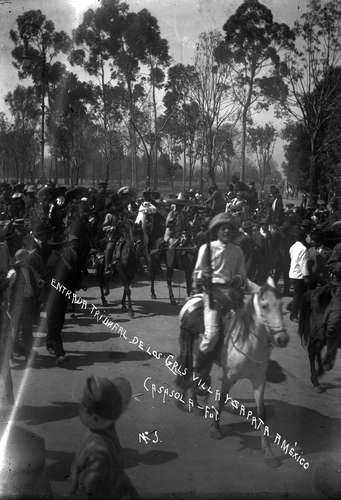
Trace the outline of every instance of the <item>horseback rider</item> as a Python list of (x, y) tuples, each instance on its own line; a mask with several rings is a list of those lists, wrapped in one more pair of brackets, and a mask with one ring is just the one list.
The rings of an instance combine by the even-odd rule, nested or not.
[(117, 204), (113, 203), (108, 211), (105, 216), (102, 228), (106, 236), (106, 245), (104, 254), (105, 266), (105, 274), (109, 275), (111, 274), (113, 255), (114, 250), (117, 240), (117, 227), (119, 219), (119, 208)]
[(164, 236), (164, 241), (169, 244), (169, 248), (174, 248), (178, 243), (183, 232), (187, 230), (188, 223), (185, 215), (183, 209), (187, 202), (183, 199), (174, 199), (172, 205), (173, 205), (171, 210), (168, 214), (166, 220), (166, 228)]
[(143, 199), (143, 201), (140, 206), (138, 210), (138, 214), (135, 221), (135, 224), (142, 224), (143, 226), (146, 216), (156, 213), (157, 209), (155, 205), (152, 202), (151, 193), (151, 189), (147, 190), (142, 193)]
[(132, 193), (129, 187), (123, 187), (118, 190), (117, 194), (113, 199), (112, 208), (105, 216), (103, 226), (103, 230), (106, 234), (106, 240), (107, 240), (105, 252), (105, 273), (107, 276), (112, 274), (112, 266), (119, 260), (122, 247), (125, 241), (129, 240), (131, 242), (133, 239), (133, 220), (132, 222), (133, 213), (129, 210), (132, 200)]
[(99, 181), (98, 184), (98, 189), (97, 193), (93, 196), (93, 203), (94, 213), (96, 214), (97, 220), (97, 224), (99, 225), (103, 224), (104, 218), (105, 218), (106, 202), (108, 194), (107, 191), (107, 187), (108, 183), (105, 181)]
[(220, 213), (211, 220), (209, 227), (210, 232), (215, 230), (218, 238), (200, 247), (193, 275), (194, 284), (196, 288), (203, 286), (204, 323), (205, 329), (199, 349), (196, 371), (200, 379), (209, 385), (209, 375), (213, 361), (214, 351), (220, 335), (222, 315), (230, 310), (235, 310), (243, 306), (243, 298), (242, 287), (234, 287), (234, 280), (239, 275), (241, 283), (248, 284), (250, 291), (258, 291), (259, 287), (247, 279), (244, 254), (241, 248), (232, 241), (238, 234), (238, 229), (229, 215), (225, 213)]
[(328, 262), (332, 252), (330, 248), (325, 243), (325, 239), (322, 230), (317, 228), (310, 233), (307, 237), (308, 242), (310, 243), (310, 247), (308, 249), (307, 254), (309, 277), (309, 288), (314, 288), (317, 286), (324, 286), (329, 280), (329, 275)]

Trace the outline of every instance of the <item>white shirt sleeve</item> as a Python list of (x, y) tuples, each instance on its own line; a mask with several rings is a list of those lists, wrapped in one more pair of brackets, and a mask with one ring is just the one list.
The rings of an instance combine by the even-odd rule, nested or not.
[(198, 255), (193, 275), (196, 279), (200, 279), (203, 275), (208, 275), (209, 271), (208, 259), (207, 250), (207, 244), (205, 244), (200, 246), (198, 253)]

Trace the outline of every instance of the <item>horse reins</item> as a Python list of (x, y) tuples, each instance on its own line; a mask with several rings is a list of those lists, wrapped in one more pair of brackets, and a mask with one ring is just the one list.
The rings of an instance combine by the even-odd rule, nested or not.
[[(268, 333), (271, 332), (275, 332), (276, 334), (282, 332), (286, 332), (285, 328), (282, 328), (275, 330), (271, 328), (268, 322), (264, 317), (264, 316), (260, 311), (260, 315), (265, 328), (267, 335), (269, 341), (270, 339), (270, 349), (274, 348), (272, 341), (272, 335)], [(248, 359), (257, 364), (263, 364), (267, 362), (267, 360), (260, 361), (255, 359), (251, 356), (244, 352), (240, 349), (237, 346), (233, 338), (233, 336), (232, 336), (228, 338), (231, 342), (233, 346), (237, 351)], [(259, 338), (252, 329), (250, 333), (250, 334), (257, 338), (259, 342), (263, 342), (264, 341)]]

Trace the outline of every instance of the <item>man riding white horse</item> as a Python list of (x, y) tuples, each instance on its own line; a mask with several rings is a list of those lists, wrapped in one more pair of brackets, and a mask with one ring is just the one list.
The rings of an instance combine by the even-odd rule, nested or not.
[(197, 376), (209, 386), (209, 376), (213, 360), (213, 353), (219, 338), (221, 325), (222, 314), (243, 307), (243, 294), (240, 288), (234, 286), (234, 279), (239, 275), (242, 283), (247, 285), (251, 292), (257, 292), (259, 287), (247, 279), (243, 250), (237, 245), (233, 243), (233, 239), (238, 235), (238, 230), (229, 215), (225, 213), (220, 213), (211, 220), (209, 227), (210, 233), (215, 230), (218, 238), (200, 247), (196, 264), (193, 275), (194, 288), (203, 287), (204, 324), (205, 330), (200, 345), (196, 368)]

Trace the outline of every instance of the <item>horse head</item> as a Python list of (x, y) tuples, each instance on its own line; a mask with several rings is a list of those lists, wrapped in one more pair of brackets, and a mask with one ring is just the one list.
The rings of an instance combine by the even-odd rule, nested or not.
[(282, 302), (280, 293), (276, 288), (268, 283), (262, 286), (257, 294), (255, 294), (254, 303), (257, 319), (265, 328), (269, 340), (273, 346), (280, 347), (286, 347), (289, 341), (289, 336), (285, 327), (283, 319)]

